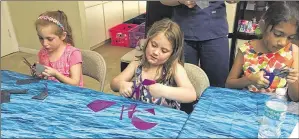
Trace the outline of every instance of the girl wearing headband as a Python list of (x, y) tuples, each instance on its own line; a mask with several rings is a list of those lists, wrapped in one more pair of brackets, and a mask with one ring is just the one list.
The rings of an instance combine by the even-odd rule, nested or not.
[(45, 66), (45, 70), (38, 76), (47, 77), (48, 79), (68, 84), (83, 87), (82, 62), (82, 57), (81, 53), (79, 49), (74, 47), (74, 45), (71, 28), (68, 22), (66, 14), (62, 11), (48, 11), (41, 14), (37, 19), (35, 23), (37, 34), (41, 43), (42, 47), (38, 53), (39, 63)]

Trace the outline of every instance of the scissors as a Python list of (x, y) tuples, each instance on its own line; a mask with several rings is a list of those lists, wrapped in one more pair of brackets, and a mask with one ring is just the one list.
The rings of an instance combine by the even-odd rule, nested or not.
[(35, 64), (32, 65), (25, 57), (23, 57), (24, 61), (23, 61), (28, 67), (29, 65), (29, 69), (30, 68), (32, 72), (31, 73), (32, 76), (35, 76)]
[(273, 72), (269, 72), (265, 69), (260, 69), (265, 72), (264, 78), (266, 76), (270, 77), (268, 78), (269, 82), (269, 86), (265, 88), (267, 88), (270, 87), (276, 75), (277, 76), (282, 78), (286, 78), (288, 75), (290, 71), (290, 69), (288, 68), (285, 67), (287, 66), (283, 66), (283, 67), (278, 69), (274, 69)]
[(283, 78), (286, 78), (288, 75), (291, 69), (290, 68), (286, 68), (286, 66), (283, 67), (279, 69), (274, 69), (273, 72), (276, 76)]
[(23, 62), (31, 68), (32, 68), (32, 66), (30, 62), (24, 57), (23, 56), (24, 61)]

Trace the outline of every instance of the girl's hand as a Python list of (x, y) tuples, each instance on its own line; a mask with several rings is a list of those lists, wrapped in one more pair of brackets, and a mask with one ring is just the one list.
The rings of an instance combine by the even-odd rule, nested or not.
[(193, 0), (179, 0), (179, 3), (186, 5), (188, 8), (192, 8), (196, 6), (196, 2)]
[(298, 79), (299, 74), (297, 70), (295, 69), (290, 69), (290, 71), (287, 77), (287, 82), (289, 83), (293, 83), (297, 81)]
[(35, 77), (43, 78), (45, 77), (41, 74), (38, 74), (36, 71), (36, 64), (39, 62), (35, 62), (31, 67), (30, 70), (31, 68), (31, 75)]
[(163, 86), (163, 85), (159, 83), (154, 83), (156, 84), (150, 85), (148, 87), (148, 91), (150, 92), (151, 96), (155, 98), (164, 97), (162, 93), (163, 91), (162, 92)]
[(258, 87), (259, 88), (263, 88), (268, 87), (270, 82), (268, 81), (270, 80), (265, 79), (264, 76), (265, 72), (263, 71), (259, 71), (259, 72), (252, 74), (249, 75), (248, 78), (253, 84), (254, 85)]
[(36, 65), (35, 67), (36, 63), (35, 63), (30, 67), (31, 75), (34, 76), (38, 76), (36, 72)]
[(126, 97), (130, 97), (133, 91), (132, 87), (133, 89), (133, 82), (129, 82), (123, 81), (121, 82), (120, 83), (120, 87), (119, 91), (120, 95)]
[(56, 69), (46, 66), (45, 65), (45, 69), (43, 73), (42, 71), (42, 75), (49, 77), (56, 77), (56, 76), (58, 72)]

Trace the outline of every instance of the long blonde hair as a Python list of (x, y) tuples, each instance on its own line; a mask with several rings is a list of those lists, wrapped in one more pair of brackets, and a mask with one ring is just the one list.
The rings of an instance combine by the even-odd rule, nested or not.
[(157, 81), (161, 81), (163, 82), (168, 80), (172, 80), (172, 76), (173, 76), (175, 72), (175, 68), (176, 64), (180, 64), (183, 65), (184, 63), (184, 58), (183, 45), (184, 41), (183, 37), (183, 33), (180, 28), (178, 24), (167, 18), (166, 18), (159, 21), (155, 22), (149, 30), (147, 34), (147, 40), (145, 44), (143, 50), (142, 48), (143, 53), (144, 54), (137, 58), (141, 61), (141, 65), (146, 67), (150, 66), (146, 58), (146, 54), (145, 52), (147, 47), (150, 40), (162, 32), (171, 44), (173, 49), (173, 51), (168, 60), (163, 64), (162, 68), (166, 71), (166, 75), (164, 77), (160, 76)]

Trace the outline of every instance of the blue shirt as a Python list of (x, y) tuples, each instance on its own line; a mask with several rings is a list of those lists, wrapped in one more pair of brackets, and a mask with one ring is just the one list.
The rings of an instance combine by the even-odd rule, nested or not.
[(207, 40), (214, 39), (226, 36), (228, 35), (228, 25), (226, 15), (226, 7), (224, 2), (222, 1), (218, 1), (214, 2), (209, 2), (209, 7), (202, 9), (197, 6), (197, 5), (193, 8), (189, 8), (186, 6), (182, 4), (174, 7), (173, 16), (173, 21), (174, 21), (179, 24), (179, 25), (184, 33), (185, 40), (202, 41)]

